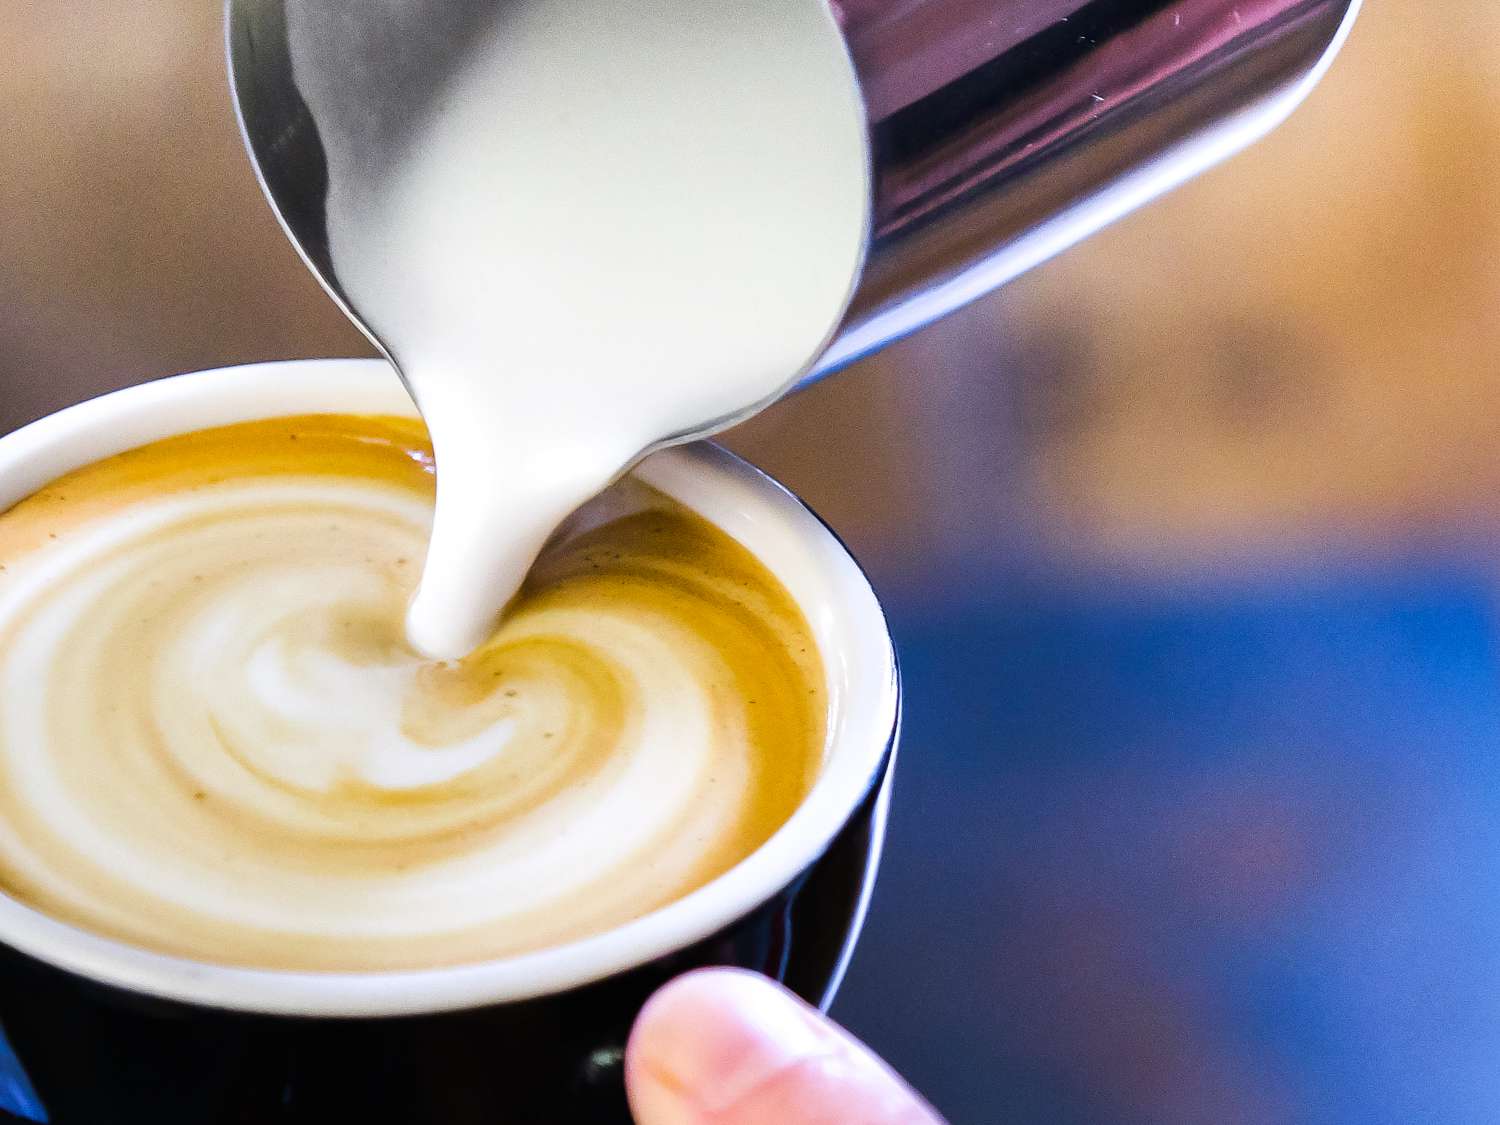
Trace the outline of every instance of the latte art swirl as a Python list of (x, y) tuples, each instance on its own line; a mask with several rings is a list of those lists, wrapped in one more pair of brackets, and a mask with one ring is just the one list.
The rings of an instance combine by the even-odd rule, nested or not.
[(402, 619), (420, 568), (432, 511), (431, 459), (418, 426), (401, 420), (321, 416), (236, 426), (162, 442), (67, 476), (0, 518), (0, 887), (63, 920), (150, 948), (218, 963), (313, 970), (378, 970), (470, 962), (539, 948), (602, 931), (676, 900), (727, 870), (766, 840), (803, 798), (820, 765), (823, 735), (822, 671), (804, 619), (774, 577), (727, 536), (645, 485), (623, 482), (544, 558), (500, 632), (470, 658), (449, 665), (422, 660), (403, 641)]

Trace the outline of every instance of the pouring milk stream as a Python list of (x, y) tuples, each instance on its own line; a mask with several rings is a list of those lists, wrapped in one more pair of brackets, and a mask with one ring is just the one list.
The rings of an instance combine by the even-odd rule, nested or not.
[[(344, 166), (336, 148), (328, 151), (328, 248), (349, 301), (398, 365), (431, 430), (439, 489), (429, 554), (406, 624), (410, 643), (431, 658), (459, 658), (486, 640), (549, 536), (578, 507), (651, 449), (723, 428), (773, 400), (813, 362), (837, 327), (857, 281), (867, 238), (870, 208), (869, 151), (861, 98), (842, 38), (822, 0), (631, 0), (602, 6), (567, 0), (521, 0), (503, 6), (410, 129), (397, 160), (377, 171)], [(314, 117), (341, 95), (336, 82), (307, 67), (298, 80)], [(292, 5), (287, 24), (294, 68), (308, 39)]]

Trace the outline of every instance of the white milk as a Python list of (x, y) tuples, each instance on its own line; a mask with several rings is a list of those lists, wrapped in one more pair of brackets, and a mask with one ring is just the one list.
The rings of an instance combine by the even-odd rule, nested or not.
[(517, 0), (504, 6), (408, 144), (404, 159), (375, 177), (376, 189), (345, 190), (335, 173), (328, 200), (331, 254), (347, 297), (397, 361), (432, 432), (438, 464), (437, 510), (425, 571), (407, 621), (411, 643), (434, 658), (460, 657), (486, 639), (547, 538), (570, 513), (649, 449), (726, 426), (775, 398), (816, 358), (842, 317), (861, 265), (870, 209), (867, 139), (861, 100), (841, 37), (822, 0), (615, 0)]

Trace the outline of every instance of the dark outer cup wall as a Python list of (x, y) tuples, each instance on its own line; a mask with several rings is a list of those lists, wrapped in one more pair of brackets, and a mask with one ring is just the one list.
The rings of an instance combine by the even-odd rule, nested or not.
[[(869, 791), (822, 856), (781, 892), (705, 941), (566, 993), (466, 1010), (390, 1018), (293, 1017), (232, 1012), (136, 994), (87, 980), (0, 945), (0, 1019), (15, 1057), (11, 1066), (0, 1049), (0, 1101), (14, 1106), (32, 1088), (52, 1125), (180, 1125), (359, 1122), (411, 1125), (575, 1125), (582, 1122), (627, 1123), (621, 1063), (627, 1031), (647, 997), (666, 980), (694, 967), (731, 964), (775, 976), (812, 1003), (827, 1003), (855, 937), (879, 853), (895, 748), (894, 737)], [(25, 1119), (0, 1110), (0, 1122)]]

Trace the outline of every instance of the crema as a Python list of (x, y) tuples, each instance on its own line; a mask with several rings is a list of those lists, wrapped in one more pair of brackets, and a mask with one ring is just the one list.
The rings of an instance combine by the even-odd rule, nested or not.
[(0, 517), (0, 888), (55, 917), (148, 948), (216, 963), (301, 970), (383, 970), (467, 963), (549, 947), (609, 929), (685, 896), (753, 853), (792, 814), (820, 770), (825, 738), (824, 672), (806, 620), (774, 576), (738, 543), (688, 509), (629, 477), (581, 511), (542, 556), (501, 628), (467, 658), (446, 663), (423, 658), (406, 642), (403, 617), (421, 571), (433, 515), (433, 454), (420, 424), (406, 419), (321, 415), (237, 425), (162, 441), (66, 475)]

